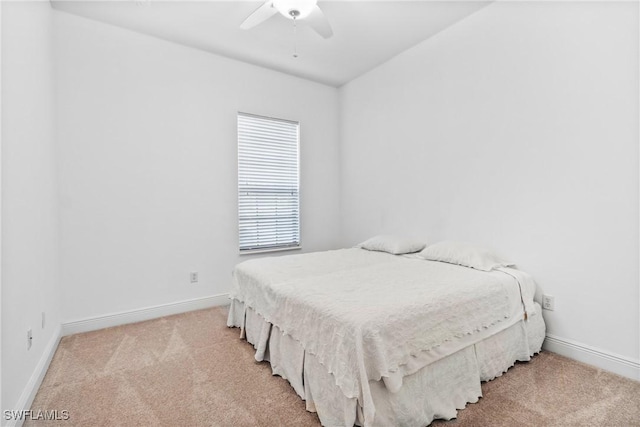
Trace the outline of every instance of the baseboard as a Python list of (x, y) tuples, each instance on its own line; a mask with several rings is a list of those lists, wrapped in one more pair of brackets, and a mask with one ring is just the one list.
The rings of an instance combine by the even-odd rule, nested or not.
[(115, 326), (143, 321), (170, 315), (182, 313), (216, 306), (227, 305), (229, 302), (228, 294), (221, 294), (211, 296), (187, 300), (138, 309), (89, 318), (62, 323), (62, 335), (65, 336), (77, 333), (87, 332)]
[[(60, 326), (58, 326), (55, 331), (51, 339), (47, 345), (42, 355), (22, 393), (15, 407), (17, 411), (28, 411), (30, 408), (44, 378), (57, 348), (62, 335)], [(21, 427), (25, 419), (13, 420), (6, 420), (6, 427)]]
[(640, 380), (640, 360), (636, 360), (570, 340), (549, 334), (547, 334), (543, 345), (543, 349), (606, 370), (631, 379)]

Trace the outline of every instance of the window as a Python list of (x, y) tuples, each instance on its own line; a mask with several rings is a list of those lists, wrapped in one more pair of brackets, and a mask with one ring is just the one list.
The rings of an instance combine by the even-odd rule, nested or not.
[(240, 252), (261, 251), (299, 248), (300, 244), (299, 199), (299, 122), (264, 117), (242, 113), (238, 113), (238, 195), (239, 241)]

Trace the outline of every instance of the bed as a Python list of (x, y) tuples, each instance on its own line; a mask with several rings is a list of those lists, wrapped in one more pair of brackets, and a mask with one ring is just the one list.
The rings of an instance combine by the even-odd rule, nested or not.
[(491, 266), (489, 271), (423, 257), (368, 250), (357, 248), (255, 259), (239, 264), (234, 271), (228, 326), (240, 328), (240, 335), (255, 346), (257, 361), (269, 361), (274, 374), (287, 379), (298, 395), (305, 400), (307, 410), (316, 412), (324, 426), (426, 426), (434, 419), (452, 419), (468, 402), (476, 402), (481, 395), (480, 383), (499, 376), (517, 361), (526, 361), (541, 349), (545, 331), (539, 305), (533, 301), (536, 286), (530, 276), (506, 263)]

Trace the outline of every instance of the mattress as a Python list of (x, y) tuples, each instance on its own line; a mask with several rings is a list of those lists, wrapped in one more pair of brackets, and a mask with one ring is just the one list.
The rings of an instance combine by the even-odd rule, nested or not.
[[(340, 396), (357, 403), (358, 419), (365, 425), (373, 425), (374, 420), (380, 420), (375, 401), (376, 389), (381, 383), (389, 393), (399, 393), (407, 378), (425, 367), (455, 354), (530, 318), (541, 318), (532, 299), (536, 286), (526, 274), (513, 269), (485, 272), (450, 264), (402, 257), (354, 248), (309, 254), (252, 260), (238, 265), (235, 271), (229, 325), (241, 327), (244, 334), (252, 328), (247, 327), (248, 316), (258, 316), (261, 330), (259, 338), (247, 336), (256, 346), (256, 360), (266, 359), (270, 346), (269, 341), (272, 329), (296, 343), (303, 351), (310, 369), (316, 368), (328, 375)], [(312, 389), (305, 387), (303, 398)]]

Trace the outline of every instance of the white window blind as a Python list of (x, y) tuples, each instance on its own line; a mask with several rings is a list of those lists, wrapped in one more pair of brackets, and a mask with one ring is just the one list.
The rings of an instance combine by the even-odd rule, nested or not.
[(239, 246), (240, 252), (294, 248), (300, 246), (299, 192), (299, 124), (295, 122), (258, 116), (238, 112), (238, 204), (239, 226)]

